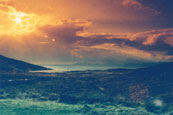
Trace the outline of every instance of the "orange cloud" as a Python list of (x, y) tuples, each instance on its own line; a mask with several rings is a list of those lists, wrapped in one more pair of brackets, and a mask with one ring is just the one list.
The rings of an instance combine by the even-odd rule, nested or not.
[[(115, 55), (116, 58), (118, 54), (119, 55), (125, 55), (125, 57), (121, 57), (122, 59), (126, 57), (131, 58), (135, 58), (143, 60), (161, 61), (172, 60), (173, 58), (173, 54), (172, 49), (173, 51), (172, 43), (173, 29), (163, 29), (159, 30), (155, 30), (138, 33), (130, 34), (104, 34), (84, 34), (80, 36), (85, 38), (77, 42), (76, 43), (77, 46), (80, 46), (78, 50), (76, 50), (76, 54), (78, 51), (78, 55), (85, 57), (86, 55), (82, 52), (87, 51), (88, 53), (87, 49), (89, 49), (89, 52), (96, 51), (98, 52), (98, 49), (100, 53), (96, 55), (100, 56), (104, 53), (102, 52), (107, 52), (106, 56), (110, 59), (111, 55)], [(85, 50), (81, 52), (80, 49), (85, 49)]]
[(135, 0), (123, 0), (122, 3), (123, 6), (130, 6), (140, 8), (142, 7), (142, 4), (139, 2)]
[(145, 32), (130, 34), (111, 34), (101, 33), (103, 34), (95, 33), (87, 33), (82, 35), (77, 33), (81, 32), (86, 31), (85, 28), (82, 23), (82, 21), (80, 25), (76, 24), (76, 21), (70, 20), (72, 21), (66, 21), (60, 24), (54, 25), (45, 25), (41, 27), (37, 28), (37, 30), (27, 35), (17, 36), (18, 39), (16, 39), (16, 36), (0, 36), (0, 52), (7, 55), (12, 56), (16, 56), (18, 53), (17, 57), (21, 57), (27, 61), (50, 63), (67, 62), (74, 62), (74, 60), (86, 61), (87, 62), (92, 61), (100, 63), (106, 63), (108, 60), (112, 62), (122, 62), (126, 60), (143, 60), (155, 62), (173, 60), (172, 46), (172, 42), (173, 30), (171, 29), (154, 30)]
[(167, 56), (161, 53), (151, 52), (147, 52), (149, 51), (142, 50), (128, 46), (119, 46), (114, 44), (108, 43), (103, 44), (94, 46), (88, 46), (90, 47), (84, 46), (78, 48), (82, 50), (76, 50), (75, 55), (78, 55), (82, 57), (88, 58), (84, 52), (97, 52), (94, 57), (92, 57), (94, 61), (94, 58), (99, 57), (101, 59), (105, 59), (110, 60), (108, 59), (119, 60), (126, 60), (130, 59), (145, 60), (156, 62), (164, 61), (168, 60), (173, 59), (173, 56)]
[(173, 46), (173, 36), (171, 37), (169, 37), (165, 39), (165, 43), (169, 44), (169, 45)]
[[(59, 0), (55, 1), (45, 0), (44, 2), (41, 0), (36, 1), (34, 0), (14, 0), (12, 5), (7, 4), (4, 0), (0, 0), (4, 2), (0, 6), (0, 16), (1, 20), (0, 25), (0, 52), (13, 57), (14, 56), (27, 60), (37, 62), (57, 63), (60, 62), (74, 62), (74, 60), (92, 61), (96, 62), (103, 63), (107, 60), (111, 60), (111, 62), (123, 61), (129, 59), (153, 61), (163, 61), (172, 60), (173, 50), (172, 35), (173, 37), (173, 28), (148, 31), (137, 33), (122, 34), (118, 33), (111, 33), (115, 30), (123, 31), (123, 28), (119, 29), (118, 24), (126, 22), (133, 26), (136, 22), (150, 20), (150, 15), (155, 12), (152, 8), (145, 6), (138, 1), (134, 0), (115, 0), (116, 4), (112, 4), (111, 0), (92, 0), (84, 1), (74, 0), (78, 2), (70, 1), (65, 1)], [(104, 32), (102, 33), (95, 30), (100, 29), (101, 27)], [(16, 32), (21, 34), (13, 36)], [(107, 31), (106, 27), (112, 31)], [(38, 8), (34, 6), (39, 4)], [(94, 4), (98, 4), (96, 8)], [(103, 23), (103, 27), (99, 26)], [(24, 34), (27, 30), (28, 34)], [(107, 27), (107, 22), (110, 25)], [(129, 28), (133, 30), (130, 25)], [(144, 27), (140, 27), (136, 29), (143, 28)]]

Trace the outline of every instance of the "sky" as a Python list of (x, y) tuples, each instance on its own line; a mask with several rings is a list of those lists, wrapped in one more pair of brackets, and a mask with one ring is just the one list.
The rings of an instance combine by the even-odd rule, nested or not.
[(0, 54), (10, 57), (18, 59), (37, 64), (75, 64), (110, 65), (126, 65), (135, 63), (162, 62), (173, 61), (173, 10), (173, 0), (0, 0)]

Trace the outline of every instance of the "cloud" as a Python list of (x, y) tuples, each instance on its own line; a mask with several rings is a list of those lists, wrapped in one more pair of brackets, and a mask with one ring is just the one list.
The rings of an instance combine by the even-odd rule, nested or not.
[(142, 14), (147, 15), (147, 12), (149, 16), (153, 15), (157, 15), (159, 12), (148, 5), (145, 5), (141, 2), (137, 0), (111, 0), (116, 4), (114, 5), (119, 5), (123, 6), (123, 7), (128, 9), (129, 10), (133, 10), (131, 11), (138, 13), (136, 12), (144, 13)]
[(122, 3), (123, 6), (128, 6), (141, 8), (142, 6), (143, 5), (139, 2), (135, 0), (123, 0)]
[(142, 32), (138, 33), (125, 34), (121, 34), (113, 33), (115, 34), (101, 33), (93, 33), (87, 32), (86, 28), (92, 24), (92, 22), (87, 20), (81, 19), (76, 19), (74, 20), (70, 19), (66, 19), (58, 22), (59, 23), (53, 24), (41, 25), (34, 31), (29, 34), (17, 36), (13, 36), (9, 35), (3, 36), (0, 37), (0, 53), (11, 56), (16, 56), (19, 58), (34, 62), (45, 63), (64, 63), (87, 62), (87, 63), (91, 62), (104, 64), (105, 63), (112, 63), (114, 64), (127, 63), (127, 60), (149, 61), (153, 62), (166, 61), (171, 61), (173, 58), (173, 28), (167, 29), (160, 29)]
[[(99, 49), (101, 53), (103, 49), (107, 51), (107, 55), (109, 58), (109, 54), (111, 51), (111, 55), (113, 52), (116, 58), (117, 55), (122, 55), (128, 58), (134, 58), (144, 60), (161, 61), (165, 61), (172, 60), (173, 58), (173, 49), (172, 45), (173, 39), (173, 29), (162, 29), (160, 30), (155, 30), (138, 33), (130, 34), (125, 35), (125, 34), (120, 35), (120, 34), (112, 34), (89, 35), (85, 35), (83, 39), (77, 42), (77, 45), (81, 47), (78, 49), (83, 48), (87, 49), (87, 46), (90, 50)], [(123, 56), (122, 56), (122, 60), (123, 58)]]
[(28, 34), (19, 35), (15, 35), (15, 36), (7, 34), (8, 35), (0, 35), (0, 53), (8, 56), (28, 61), (40, 63), (59, 63), (63, 62), (64, 63), (73, 62), (76, 57), (75, 54), (72, 54), (73, 50), (75, 46), (74, 44), (82, 39), (80, 36), (76, 36), (78, 32), (84, 31), (84, 27), (86, 27), (90, 25), (90, 21), (80, 19), (74, 20), (69, 20), (65, 19), (67, 20), (62, 20), (58, 23), (53, 25), (48, 25), (38, 26), (38, 28), (34, 31)]
[(90, 63), (88, 62), (107, 63), (127, 63), (126, 60), (136, 60), (156, 62), (163, 61), (171, 61), (173, 58), (173, 28), (167, 29), (161, 29), (142, 32), (138, 33), (128, 34), (123, 34), (93, 33), (89, 33), (84, 29), (89, 25), (85, 23), (92, 23), (88, 21), (70, 20), (62, 20), (61, 24), (51, 25), (45, 25), (40, 27), (35, 31), (28, 35), (12, 36), (8, 36), (10, 35), (0, 37), (0, 52), (3, 54), (15, 56), (18, 54), (17, 56), (25, 59), (31, 61), (43, 63), (50, 63), (67, 62), (71, 63), (80, 62), (85, 62)]
[(173, 35), (172, 37), (168, 37), (164, 40), (166, 44), (170, 44), (168, 45), (173, 46)]
[[(81, 61), (86, 62), (92, 62), (105, 63), (109, 62), (113, 63), (122, 62), (126, 60), (132, 60), (163, 61), (168, 61), (172, 60), (173, 52), (173, 29), (159, 29), (137, 33), (129, 34), (120, 34), (96, 33), (92, 31), (88, 32), (87, 28), (91, 27), (95, 24), (96, 20), (91, 20), (84, 18), (77, 18), (73, 19), (67, 18), (60, 19), (52, 18), (53, 22), (51, 23), (46, 22), (39, 25), (35, 27), (36, 29), (28, 34), (24, 35), (18, 35), (14, 36), (10, 34), (3, 35), (5, 31), (6, 32), (12, 28), (13, 22), (8, 23), (8, 12), (17, 12), (15, 7), (5, 4), (0, 4), (0, 17), (6, 17), (2, 19), (0, 29), (2, 30), (0, 36), (0, 52), (6, 55), (31, 61), (45, 63), (71, 62)], [(122, 5), (117, 9), (121, 9), (121, 12), (124, 12), (128, 10), (132, 10), (139, 13), (143, 16), (143, 11), (148, 13), (150, 10), (155, 11), (151, 8), (150, 8), (135, 0), (117, 0), (118, 4), (116, 4), (117, 6)], [(122, 7), (125, 8), (122, 11)], [(116, 11), (114, 8), (112, 11)]]
[[(39, 15), (41, 20), (48, 20), (45, 18), (50, 18), (50, 20), (44, 22), (48, 23), (53, 22), (56, 20), (61, 19), (59, 20), (66, 19), (72, 19), (77, 21), (80, 18), (85, 20), (88, 19), (93, 21), (94, 25), (95, 26), (89, 27), (90, 31), (95, 32), (101, 31), (104, 32), (130, 32), (136, 32), (143, 31), (149, 29), (159, 28), (161, 26), (163, 27), (167, 22), (163, 21), (166, 23), (160, 23), (161, 17), (158, 16), (156, 12), (157, 12), (154, 8), (150, 7), (150, 4), (145, 4), (142, 2), (138, 0), (101, 0), (103, 1), (97, 0), (88, 0), (84, 1), (76, 0), (71, 1), (67, 0), (43, 0), (45, 1), (40, 0), (34, 1), (36, 0), (12, 0), (8, 3), (11, 7), (15, 8), (18, 11)], [(36, 5), (39, 7), (34, 7), (32, 6)], [(40, 8), (44, 8), (45, 9), (40, 10)]]
[(92, 22), (87, 20), (79, 19), (74, 20), (68, 19), (64, 20), (61, 20), (60, 24), (58, 25), (46, 25), (39, 28), (39, 30), (41, 30), (47, 37), (48, 38), (49, 38), (53, 39), (58, 42), (64, 44), (72, 45), (78, 41), (82, 40), (81, 39), (81, 37), (77, 35), (77, 33), (82, 32), (83, 32), (85, 27), (90, 26)]
[(12, 0), (0, 0), (0, 3), (6, 3)]
[(0, 14), (3, 15), (8, 15), (9, 12), (14, 12), (15, 10), (15, 8), (6, 4), (0, 4)]

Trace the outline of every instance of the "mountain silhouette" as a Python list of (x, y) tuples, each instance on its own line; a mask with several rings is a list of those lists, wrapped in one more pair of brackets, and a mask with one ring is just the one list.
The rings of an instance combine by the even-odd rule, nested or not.
[(8, 72), (13, 71), (32, 71), (47, 70), (52, 70), (48, 68), (47, 68), (37, 65), (32, 64), (22, 61), (21, 61), (14, 59), (6, 57), (2, 55), (0, 55), (0, 70), (1, 72), (4, 71)]

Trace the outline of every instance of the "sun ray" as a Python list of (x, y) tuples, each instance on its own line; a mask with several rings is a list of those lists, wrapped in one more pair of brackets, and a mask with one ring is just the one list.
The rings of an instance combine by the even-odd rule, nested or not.
[(36, 16), (32, 14), (26, 14), (28, 13), (14, 11), (14, 12), (9, 13), (9, 19), (10, 19), (13, 26), (11, 26), (12, 28), (11, 32), (14, 34), (21, 34), (28, 33), (34, 31), (37, 25), (38, 20), (38, 16), (36, 19)]

